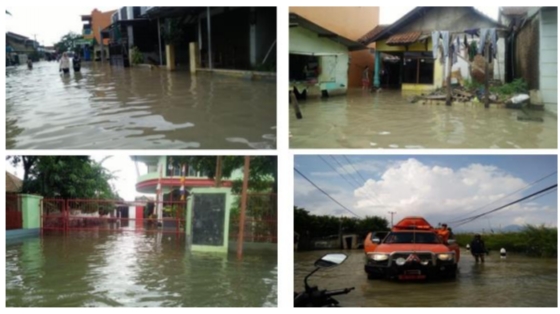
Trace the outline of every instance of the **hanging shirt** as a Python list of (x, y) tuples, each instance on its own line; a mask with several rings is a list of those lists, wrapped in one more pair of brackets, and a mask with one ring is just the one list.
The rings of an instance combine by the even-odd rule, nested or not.
[(432, 40), (433, 58), (436, 59), (437, 59), (438, 50), (440, 33), (439, 31), (433, 31), (432, 34)]

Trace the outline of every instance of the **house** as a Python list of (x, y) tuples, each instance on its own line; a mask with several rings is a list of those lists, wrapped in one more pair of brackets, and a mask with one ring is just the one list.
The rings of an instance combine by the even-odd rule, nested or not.
[(193, 73), (197, 71), (209, 71), (225, 73), (232, 70), (243, 71), (276, 72), (276, 7), (150, 7), (143, 16), (148, 19), (162, 25), (162, 37), (165, 42), (165, 47), (160, 48), (161, 59), (165, 59), (167, 68), (171, 70), (184, 68), (189, 69)]
[[(473, 7), (416, 7), (391, 25), (380, 25), (371, 30), (358, 40), (365, 45), (375, 43), (376, 60), (374, 70), (374, 85), (389, 87), (412, 91), (429, 91), (444, 86), (448, 70), (446, 64), (448, 60), (441, 58), (434, 58), (432, 47), (432, 31), (449, 31), (454, 40), (459, 39), (461, 48), (456, 56), (458, 61), (453, 61), (452, 72), (459, 72), (462, 79), (469, 79), (472, 63), (468, 56), (468, 47), (464, 46), (465, 41), (470, 46), (473, 41), (478, 42), (478, 30), (485, 28), (495, 29), (500, 37), (497, 43), (497, 55), (494, 61), (494, 79), (502, 79), (504, 72), (503, 68), (504, 60), (503, 38), (505, 29), (496, 21), (485, 15)], [(465, 33), (466, 30), (472, 30), (471, 35)], [(383, 54), (393, 57), (383, 58)], [(401, 61), (395, 63), (396, 58)]]
[(26, 64), (28, 57), (34, 57), (38, 58), (37, 50), (39, 46), (38, 42), (35, 41), (25, 36), (21, 35), (11, 32), (6, 32), (6, 51), (7, 65), (13, 65)]
[(346, 94), (348, 87), (348, 78), (350, 58), (350, 52), (368, 50), (365, 45), (337, 34), (295, 13), (291, 13), (289, 35), (290, 42), (289, 49), (289, 77), (291, 84), (302, 88), (307, 88), (307, 95), (316, 96), (327, 91), (329, 95)]
[(85, 46), (83, 50), (84, 52), (83, 59), (87, 61), (92, 60), (100, 60), (108, 58), (108, 39), (102, 39), (101, 35), (101, 31), (110, 25), (113, 14), (117, 11), (116, 10), (104, 12), (95, 9), (88, 15), (81, 15), (82, 22), (85, 22), (83, 26), (82, 35), (85, 41)]
[(499, 19), (508, 27), (510, 32), (506, 44), (506, 81), (511, 81), (517, 78), (522, 78), (527, 82), (529, 89), (539, 91), (539, 95), (530, 101), (536, 105), (544, 105), (545, 110), (557, 114), (558, 82), (557, 75), (558, 37), (557, 33), (558, 23), (558, 13), (557, 7), (501, 7), (499, 15)]
[(21, 190), (23, 181), (17, 177), (6, 171), (6, 193), (19, 193)]
[[(379, 24), (380, 7), (363, 7), (359, 6), (339, 7), (313, 7), (291, 6), (288, 11), (297, 15), (339, 35), (354, 41), (360, 38), (366, 32), (374, 28)], [(373, 72), (374, 59), (372, 54), (368, 49), (349, 51), (348, 87), (353, 88), (362, 86), (362, 73), (365, 67), (369, 66), (370, 72)], [(370, 44), (370, 48), (374, 48), (374, 44)]]

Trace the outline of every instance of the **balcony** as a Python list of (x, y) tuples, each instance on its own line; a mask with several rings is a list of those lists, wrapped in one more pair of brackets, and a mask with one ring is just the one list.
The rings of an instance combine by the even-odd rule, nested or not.
[(84, 38), (85, 39), (92, 39), (94, 36), (93, 32), (90, 25), (84, 25), (84, 27), (82, 31), (82, 35)]

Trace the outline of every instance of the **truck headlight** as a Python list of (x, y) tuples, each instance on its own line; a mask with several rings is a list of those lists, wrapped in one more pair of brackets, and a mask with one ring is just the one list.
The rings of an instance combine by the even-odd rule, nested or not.
[(398, 266), (401, 266), (405, 264), (406, 263), (406, 259), (405, 259), (401, 257), (399, 258), (397, 258), (395, 262)]
[(426, 266), (429, 264), (429, 260), (424, 260), (420, 262), (421, 265)]
[(368, 254), (368, 258), (371, 259), (375, 261), (384, 261), (388, 259), (389, 257), (389, 255), (388, 254), (372, 253), (374, 254)]
[(453, 259), (454, 255), (450, 253), (442, 253), (437, 255), (438, 259), (444, 261), (448, 261)]

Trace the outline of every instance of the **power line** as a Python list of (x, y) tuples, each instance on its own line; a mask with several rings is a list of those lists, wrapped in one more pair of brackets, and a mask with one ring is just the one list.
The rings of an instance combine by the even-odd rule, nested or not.
[[(363, 184), (357, 180), (350, 174), (348, 170), (344, 169), (346, 168), (332, 155), (330, 155), (331, 158), (345, 171), (346, 171), (347, 175), (351, 177), (357, 184), (361, 186), (361, 185), (365, 184), (365, 179)], [(377, 198), (374, 194), (372, 195), (369, 190), (365, 189), (364, 188), (365, 193), (369, 195), (368, 198), (373, 199), (375, 199), (380, 205), (384, 205)], [(349, 164), (354, 170), (355, 171), (357, 172), (355, 168), (354, 168), (352, 164)]]
[(515, 191), (498, 199), (491, 202), (472, 211), (468, 213), (458, 216), (457, 219), (449, 221), (448, 223), (460, 222), (461, 221), (465, 219), (461, 218), (474, 213), (490, 205), (507, 198), (508, 197), (528, 188), (529, 187), (538, 183), (551, 176), (556, 174), (558, 172), (556, 171), (553, 172)]
[(335, 167), (334, 167), (323, 158), (324, 157), (320, 155), (316, 155), (325, 163), (334, 171), (342, 178), (353, 188), (359, 188), (356, 186), (345, 177), (336, 170)]
[(309, 179), (302, 173), (296, 168), (294, 166), (294, 170), (301, 176), (316, 188), (321, 192), (331, 199), (333, 201), (346, 210), (351, 213), (355, 216), (361, 219), (363, 217), (361, 217), (336, 200), (326, 192), (319, 187)]
[(557, 184), (548, 187), (540, 190), (527, 196), (499, 207), (481, 214), (466, 218), (457, 224), (455, 224), (455, 228), (462, 225), (473, 221), (479, 218), (492, 213), (500, 210), (515, 204), (526, 200), (543, 193), (551, 190), (557, 188)]

